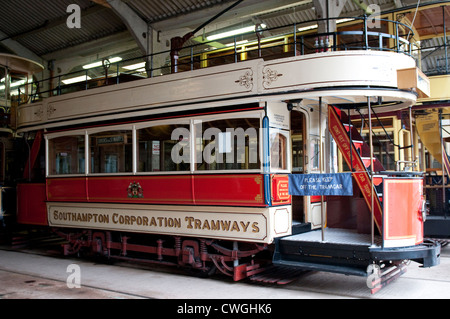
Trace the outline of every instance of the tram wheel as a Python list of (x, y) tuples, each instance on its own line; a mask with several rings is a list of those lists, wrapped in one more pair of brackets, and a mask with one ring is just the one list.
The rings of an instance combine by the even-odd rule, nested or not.
[(209, 278), (215, 274), (217, 269), (215, 265), (213, 264), (210, 266), (206, 267), (206, 269), (201, 269), (190, 267), (185, 267), (186, 272), (191, 276), (193, 276), (199, 278)]

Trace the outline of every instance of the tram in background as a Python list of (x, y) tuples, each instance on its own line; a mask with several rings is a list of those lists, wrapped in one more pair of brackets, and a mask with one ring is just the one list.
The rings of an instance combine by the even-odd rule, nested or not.
[[(443, 102), (433, 103), (428, 100), (423, 100), (421, 104), (415, 107), (414, 115), (417, 129), (421, 144), (421, 161), (426, 172), (424, 182), (427, 205), (427, 217), (424, 227), (424, 232), (426, 236), (439, 239), (442, 245), (447, 245), (450, 237), (449, 204), (449, 183), (450, 163), (448, 159), (449, 150), (447, 142), (449, 134), (448, 125), (448, 120), (449, 116), (447, 103)], [(431, 80), (441, 80), (443, 77), (436, 77)]]
[[(16, 133), (31, 143), (27, 162), (23, 167), (23, 180), (17, 183), (17, 220), (19, 224), (50, 227), (65, 239), (64, 254), (73, 254), (86, 251), (116, 259), (140, 260), (186, 267), (207, 274), (217, 271), (238, 280), (264, 272), (269, 264), (294, 270), (318, 270), (370, 277), (377, 271), (375, 290), (406, 270), (405, 260), (414, 260), (429, 268), (439, 263), (440, 245), (423, 239), (423, 179), (421, 173), (389, 171), (373, 156), (372, 143), (365, 143), (350, 118), (357, 111), (364, 113), (371, 124), (372, 109), (393, 111), (408, 108), (416, 102), (417, 90), (426, 93), (426, 86), (402, 87), (401, 73), (406, 72), (406, 77), (421, 77), (419, 84), (428, 83), (410, 55), (411, 45), (401, 34), (368, 33), (367, 23), (360, 23), (362, 31), (347, 34), (367, 39), (361, 47), (354, 44), (350, 47), (346, 33), (326, 34), (333, 44), (323, 50), (308, 54), (297, 54), (307, 42), (294, 43), (294, 56), (249, 60), (63, 94), (69, 87), (57, 87), (57, 95), (18, 105), (16, 112)], [(395, 29), (409, 29), (402, 23), (382, 20), (383, 25), (393, 24)], [(346, 173), (340, 172), (338, 158), (342, 158), (350, 170)], [(350, 194), (339, 192), (342, 187), (353, 189)], [(347, 40), (345, 49), (338, 40)], [(343, 175), (344, 181), (331, 183)], [(309, 187), (313, 192), (302, 192)]]

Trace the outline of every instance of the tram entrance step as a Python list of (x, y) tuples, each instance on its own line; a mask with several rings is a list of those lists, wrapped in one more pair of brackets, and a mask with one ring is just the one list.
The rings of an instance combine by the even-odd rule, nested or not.
[[(371, 235), (358, 233), (354, 230), (330, 228), (325, 228), (325, 240), (322, 240), (322, 233), (320, 229), (277, 239), (275, 247), (275, 251), (273, 259), (273, 264), (279, 266), (292, 267), (301, 270), (307, 270), (324, 271), (344, 274), (348, 275), (367, 276), (366, 269), (372, 263), (370, 250), (371, 242)], [(375, 245), (379, 244), (380, 238), (375, 237)]]
[(293, 220), (292, 225), (292, 235), (303, 233), (311, 231), (311, 223), (304, 223)]
[(365, 276), (367, 275), (366, 270), (361, 268), (361, 269), (357, 268), (338, 265), (323, 264), (319, 263), (306, 262), (294, 261), (281, 260), (274, 262), (279, 267), (283, 266), (297, 269), (303, 271), (321, 271), (337, 273), (348, 275)]
[(308, 271), (301, 269), (294, 269), (291, 267), (285, 267), (277, 265), (273, 265), (269, 267), (263, 272), (252, 276), (248, 278), (252, 281), (273, 284), (283, 285), (288, 284), (294, 281), (299, 278), (303, 274)]

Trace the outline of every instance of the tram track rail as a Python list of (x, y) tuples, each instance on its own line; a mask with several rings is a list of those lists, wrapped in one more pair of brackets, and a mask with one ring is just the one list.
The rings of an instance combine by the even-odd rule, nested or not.
[[(70, 290), (66, 289), (66, 281), (51, 278), (47, 276), (39, 276), (34, 274), (6, 269), (0, 267), (0, 278), (6, 276), (11, 277), (13, 274), (16, 278), (17, 282), (15, 287), (8, 287), (11, 291), (1, 291), (5, 289), (0, 288), (0, 299), (23, 299), (34, 298), (38, 299), (43, 298), (54, 298), (53, 295), (57, 291), (59, 295), (55, 298), (67, 299), (65, 298), (74, 298), (80, 294), (76, 291), (72, 294)], [(83, 284), (82, 288), (84, 289), (83, 295), (83, 299), (92, 298), (92, 299), (105, 298), (134, 299), (148, 299), (152, 297), (140, 295), (118, 290), (101, 288), (96, 286)], [(66, 291), (66, 294), (61, 294), (62, 289)], [(21, 285), (23, 289), (16, 289)], [(28, 288), (24, 293), (23, 288)], [(50, 289), (54, 290), (51, 292), (47, 291)]]

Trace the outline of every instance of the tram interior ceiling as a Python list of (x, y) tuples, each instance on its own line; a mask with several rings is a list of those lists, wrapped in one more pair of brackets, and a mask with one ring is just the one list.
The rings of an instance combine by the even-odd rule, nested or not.
[[(447, 217), (448, 203), (446, 165), (450, 166), (444, 142), (450, 136), (444, 112), (448, 106), (448, 52), (449, 3), (428, 1), (414, 2), (376, 1), (369, 8), (360, 2), (284, 1), (281, 6), (275, 1), (195, 1), (195, 6), (186, 6), (181, 0), (153, 1), (151, 5), (136, 0), (74, 1), (69, 8), (61, 2), (37, 11), (36, 2), (19, 0), (14, 5), (5, 4), (0, 29), (0, 177), (1, 187), (0, 232), (11, 234), (39, 228), (51, 230), (64, 239), (64, 255), (87, 253), (113, 259), (148, 262), (183, 267), (203, 275), (221, 274), (239, 281), (281, 266), (296, 274), (301, 270), (318, 270), (380, 279), (370, 287), (373, 293), (403, 273), (408, 259), (430, 268), (439, 264), (440, 243), (427, 237), (426, 219), (435, 215)], [(34, 19), (20, 19), (27, 11), (35, 12)], [(445, 225), (440, 227), (440, 233), (450, 232)], [(434, 212), (441, 201), (444, 210)]]

